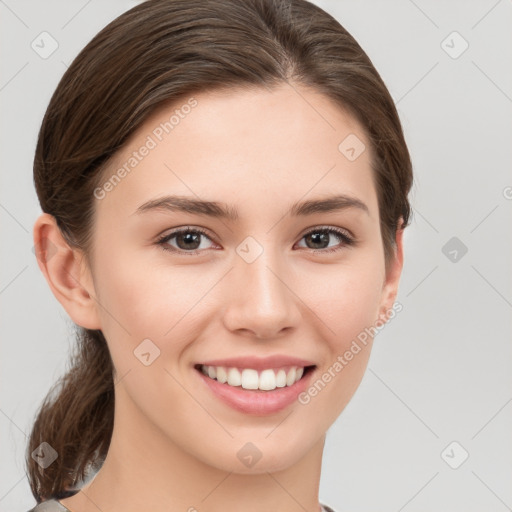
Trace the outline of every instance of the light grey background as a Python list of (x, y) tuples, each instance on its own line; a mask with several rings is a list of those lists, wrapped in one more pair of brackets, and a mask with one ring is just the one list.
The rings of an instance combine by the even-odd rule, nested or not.
[[(338, 19), (367, 51), (396, 101), (414, 163), (415, 183), (411, 197), (415, 215), (405, 234), (405, 265), (398, 298), (404, 309), (378, 334), (365, 378), (352, 401), (328, 432), (319, 497), (339, 512), (382, 511), (512, 511), (511, 261), (512, 239), (509, 221), (512, 205), (511, 145), (512, 137), (512, 2), (508, 0), (451, 1), (401, 0), (316, 0), (318, 4)], [(109, 21), (138, 2), (133, 1), (67, 0), (0, 0), (1, 40), (0, 89), (1, 127), (0, 219), (2, 234), (0, 276), (1, 338), (0, 469), (0, 511), (23, 512), (35, 504), (24, 472), (25, 443), (36, 408), (65, 368), (70, 344), (70, 320), (51, 292), (34, 259), (32, 233), (33, 223), (41, 212), (32, 182), (32, 162), (37, 133), (49, 99), (67, 65), (84, 45)], [(60, 46), (51, 56), (44, 60), (30, 46), (42, 31), (48, 31)], [(454, 236), (468, 248), (465, 255), (454, 245), (444, 246)], [(465, 450), (470, 456), (456, 469), (449, 467), (458, 465)], [(460, 56), (465, 41), (470, 45)]]

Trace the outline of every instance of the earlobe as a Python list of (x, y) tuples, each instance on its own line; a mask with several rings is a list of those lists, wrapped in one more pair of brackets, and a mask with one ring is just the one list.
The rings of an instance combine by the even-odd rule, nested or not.
[(80, 250), (70, 246), (62, 235), (54, 217), (44, 212), (35, 222), (33, 231), (34, 249), (39, 268), (45, 277), (54, 295), (64, 308), (71, 318), (77, 325), (90, 329), (101, 329), (100, 321), (94, 287), (90, 271)]
[[(388, 315), (392, 308), (396, 298), (403, 265), (403, 237), (404, 229), (397, 229), (396, 233), (395, 242), (396, 244), (394, 257), (390, 263), (385, 278), (382, 293), (381, 308), (379, 314), (379, 318), (386, 323)], [(400, 219), (399, 224), (400, 226), (402, 219)]]

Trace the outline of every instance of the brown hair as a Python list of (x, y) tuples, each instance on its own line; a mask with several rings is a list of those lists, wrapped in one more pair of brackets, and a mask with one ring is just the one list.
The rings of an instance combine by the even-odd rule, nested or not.
[[(77, 56), (63, 76), (49, 103), (39, 134), (34, 161), (34, 182), (42, 210), (54, 216), (61, 232), (70, 246), (80, 249), (90, 264), (92, 234), (94, 227), (94, 190), (102, 181), (105, 169), (111, 158), (150, 115), (164, 105), (205, 90), (264, 87), (269, 88), (288, 82), (302, 85), (325, 95), (356, 118), (364, 128), (371, 145), (373, 175), (376, 185), (386, 266), (393, 256), (396, 231), (408, 225), (410, 213), (408, 194), (412, 184), (412, 166), (395, 105), (384, 83), (368, 57), (350, 34), (330, 14), (304, 0), (148, 0), (118, 17), (97, 34)], [(68, 371), (52, 389), (37, 412), (26, 452), (26, 461), (31, 489), (37, 501), (66, 496), (86, 478), (89, 471), (99, 469), (108, 451), (113, 428), (114, 406), (114, 369), (103, 333), (76, 326), (78, 343)], [(30, 455), (44, 441), (59, 453), (57, 459), (44, 470)]]

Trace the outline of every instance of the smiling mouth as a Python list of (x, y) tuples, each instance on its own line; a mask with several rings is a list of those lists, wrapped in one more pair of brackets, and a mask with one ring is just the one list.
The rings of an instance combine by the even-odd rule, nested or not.
[(243, 368), (216, 366), (208, 366), (200, 364), (196, 364), (193, 368), (210, 378), (228, 386), (249, 391), (262, 392), (273, 391), (280, 388), (290, 387), (303, 378), (316, 368), (316, 365), (302, 367), (296, 366), (289, 366), (277, 368), (271, 368), (259, 371), (249, 368)]

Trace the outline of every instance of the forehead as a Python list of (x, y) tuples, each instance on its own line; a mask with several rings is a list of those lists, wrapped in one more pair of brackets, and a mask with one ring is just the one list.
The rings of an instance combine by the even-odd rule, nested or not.
[[(324, 194), (336, 191), (360, 197), (372, 208), (376, 205), (373, 183), (369, 142), (361, 125), (342, 108), (320, 93), (286, 84), (272, 90), (259, 89), (204, 92), (187, 97), (161, 108), (150, 116), (114, 157), (105, 171), (101, 184), (104, 197), (96, 200), (97, 214), (121, 221), (129, 216), (145, 201), (166, 194), (176, 194), (240, 204), (258, 204), (293, 202), (308, 194)], [(347, 153), (347, 146), (353, 146), (359, 154)]]

